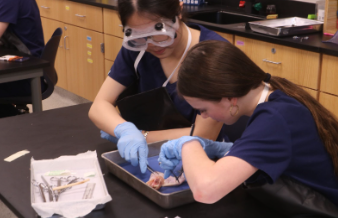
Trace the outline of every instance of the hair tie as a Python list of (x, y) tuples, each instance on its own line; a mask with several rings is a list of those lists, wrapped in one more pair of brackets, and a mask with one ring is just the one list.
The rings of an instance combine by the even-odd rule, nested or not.
[(267, 83), (269, 83), (269, 82), (271, 78), (271, 74), (267, 73), (266, 72), (266, 76), (264, 80), (263, 81)]

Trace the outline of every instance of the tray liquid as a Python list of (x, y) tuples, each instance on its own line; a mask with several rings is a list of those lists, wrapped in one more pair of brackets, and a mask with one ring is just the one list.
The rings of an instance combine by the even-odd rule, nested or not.
[[(149, 180), (151, 173), (148, 169), (146, 173), (142, 174), (140, 170), (139, 166), (134, 167), (128, 162), (126, 162), (118, 165), (122, 166), (121, 167), (141, 180), (145, 183)], [(158, 191), (162, 193), (171, 193), (183, 190), (188, 190), (189, 186), (187, 182), (186, 181), (181, 184), (182, 185), (174, 186), (161, 187)], [(155, 171), (164, 172), (164, 170), (159, 166), (158, 161), (158, 156), (148, 157), (148, 165), (154, 169)], [(182, 166), (183, 165), (179, 164), (174, 171), (175, 175), (179, 176), (179, 170), (180, 170)]]

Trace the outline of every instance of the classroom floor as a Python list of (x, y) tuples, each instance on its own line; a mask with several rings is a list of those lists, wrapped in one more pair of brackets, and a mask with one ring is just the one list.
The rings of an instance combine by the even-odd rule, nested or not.
[[(50, 97), (45, 100), (43, 100), (43, 110), (47, 110), (64, 107), (80, 104), (90, 102), (88, 100), (78, 96), (61, 88), (57, 87), (56, 87), (53, 93)], [(0, 199), (0, 218), (17, 218), (4, 204)], [(30, 112), (32, 112), (32, 108), (31, 105), (28, 105), (29, 109), (30, 107)]]

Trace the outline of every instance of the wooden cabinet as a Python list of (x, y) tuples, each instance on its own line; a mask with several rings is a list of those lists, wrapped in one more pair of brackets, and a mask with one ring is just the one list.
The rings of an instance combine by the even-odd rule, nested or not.
[(331, 112), (338, 118), (338, 96), (331, 95), (326, 93), (320, 92), (319, 98), (319, 102)]
[(118, 13), (116, 10), (105, 9), (103, 10), (104, 28), (104, 33), (107, 34), (108, 34), (122, 38), (123, 38), (123, 27), (119, 18)]
[(232, 44), (234, 44), (234, 35), (232, 34), (225, 33), (214, 31), (221, 36), (226, 39)]
[(36, 2), (39, 8), (39, 5), (41, 5), (41, 1), (43, 0), (36, 0)]
[(313, 89), (318, 90), (320, 70), (320, 54), (299, 49), (289, 47), (246, 38), (237, 36), (235, 36), (235, 45), (245, 53), (250, 58), (263, 70), (272, 74), (272, 75), (281, 77), (289, 80), (296, 84)]
[(104, 80), (104, 55), (101, 49), (103, 42), (103, 34), (91, 30), (85, 29), (71, 25), (65, 25), (65, 46), (67, 74), (68, 86), (68, 90), (78, 95), (93, 101)]
[(302, 88), (306, 91), (313, 97), (317, 100), (318, 100), (318, 91), (303, 87)]
[[(123, 36), (122, 26), (117, 11), (64, 0), (36, 0), (40, 10), (44, 32), (45, 42), (49, 39), (54, 30), (58, 27), (62, 27), (64, 32), (57, 55), (55, 66), (58, 74), (59, 80), (57, 85), (90, 100), (94, 99), (102, 83), (115, 60), (118, 53), (122, 46)], [(316, 98), (333, 110), (338, 110), (335, 101), (338, 96), (338, 89), (335, 85), (335, 81), (338, 81), (338, 57), (323, 55), (322, 66), (320, 70), (320, 62), (321, 54), (247, 38), (221, 32), (217, 32), (244, 52), (263, 70), (277, 76), (285, 78), (299, 85)], [(102, 53), (101, 46), (104, 42), (104, 53)]]
[[(66, 89), (68, 88), (67, 83), (67, 79), (66, 62), (64, 44), (64, 29), (63, 32), (63, 34), (61, 38), (59, 47), (57, 53), (57, 54), (54, 66), (57, 72), (58, 78), (57, 86)], [(64, 23), (57, 21), (41, 17), (42, 24), (43, 28), (45, 43), (47, 43), (56, 29), (61, 26), (62, 30), (64, 26)]]
[(123, 28), (117, 12), (116, 10), (104, 9), (103, 8), (104, 26), (104, 30), (105, 52), (105, 77), (106, 77), (118, 54), (122, 46), (123, 38)]
[(323, 55), (322, 64), (321, 82), (320, 89), (321, 91), (330, 93), (336, 95), (338, 95), (338, 88), (337, 84), (338, 78), (338, 57), (327, 55)]
[(337, 85), (338, 77), (338, 57), (327, 55), (324, 54), (322, 58), (321, 79), (319, 100), (321, 104), (338, 117), (338, 89)]
[(57, 27), (61, 27), (63, 32), (56, 59), (55, 66), (58, 76), (58, 81), (57, 85), (63, 88), (89, 100), (94, 100), (94, 99), (106, 76), (104, 65), (105, 64), (104, 57), (103, 16), (103, 8), (74, 2), (62, 0), (37, 0), (40, 12), (44, 33), (46, 43), (54, 31)]
[(70, 24), (81, 27), (89, 29), (100, 32), (103, 32), (103, 17), (102, 8), (83, 4), (69, 1), (66, 1), (64, 11), (64, 22)]
[(105, 58), (109, 60), (114, 61), (116, 57), (122, 46), (123, 39), (113, 36), (111, 36), (106, 34), (104, 35), (105, 45)]
[(65, 1), (63, 0), (38, 0), (37, 2), (40, 12), (40, 16), (43, 17), (52, 19), (64, 22), (64, 14)]

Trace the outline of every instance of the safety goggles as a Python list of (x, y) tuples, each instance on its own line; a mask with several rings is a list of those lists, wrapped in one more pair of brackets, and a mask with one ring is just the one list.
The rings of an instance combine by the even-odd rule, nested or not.
[(124, 34), (123, 45), (126, 49), (134, 51), (141, 51), (147, 49), (149, 42), (156, 46), (164, 47), (172, 45), (176, 36), (176, 31), (179, 27), (179, 22), (176, 16), (173, 20), (165, 19), (161, 19), (161, 21), (157, 23), (153, 26), (150, 26), (146, 28), (140, 29), (132, 28), (128, 26), (124, 26)]

